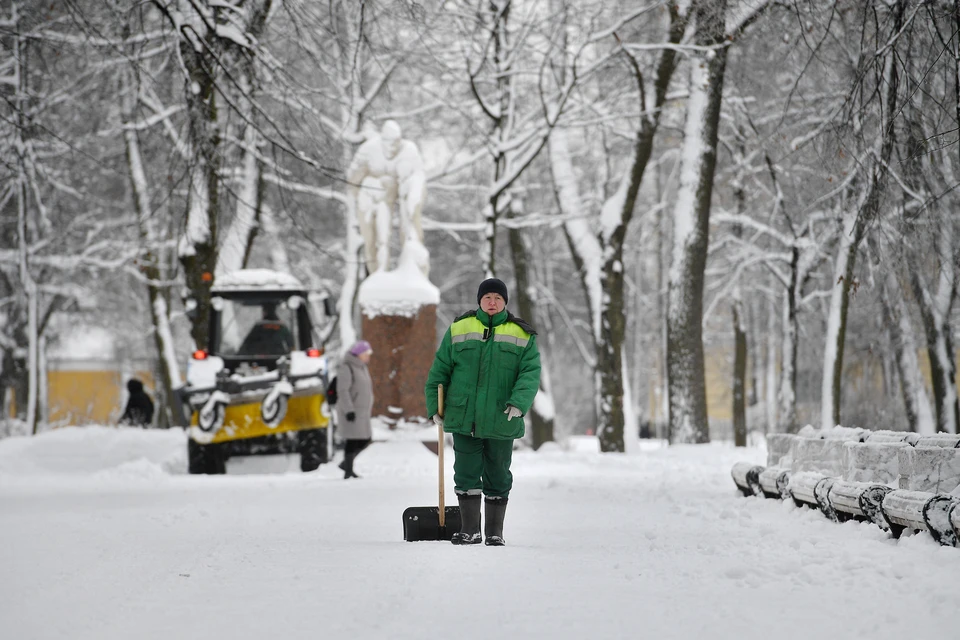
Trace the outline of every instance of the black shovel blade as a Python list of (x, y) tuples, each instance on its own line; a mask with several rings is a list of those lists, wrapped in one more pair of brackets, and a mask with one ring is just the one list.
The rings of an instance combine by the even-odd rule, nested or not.
[(454, 533), (460, 532), (461, 527), (461, 515), (459, 506), (445, 506), (445, 525), (441, 527), (439, 521), (439, 509), (436, 505), (431, 507), (410, 507), (405, 510), (402, 515), (404, 539), (406, 541), (450, 541)]

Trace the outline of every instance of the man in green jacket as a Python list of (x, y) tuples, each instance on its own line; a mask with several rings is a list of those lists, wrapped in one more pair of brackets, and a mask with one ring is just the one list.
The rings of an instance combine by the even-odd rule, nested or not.
[[(488, 278), (480, 284), (477, 296), (479, 309), (458, 316), (445, 333), (429, 373), (425, 389), (427, 412), (445, 431), (453, 434), (455, 458), (454, 467), (455, 489), (461, 511), (462, 529), (452, 537), (453, 544), (480, 544), (481, 495), (485, 496), (485, 544), (492, 546), (503, 546), (502, 526), (507, 502), (513, 479), (510, 470), (514, 440), (524, 436), (524, 416), (532, 406), (539, 387), (540, 363), (535, 331), (529, 324), (507, 312), (508, 290), (500, 279)], [(444, 384), (444, 415), (439, 417), (437, 387)]]

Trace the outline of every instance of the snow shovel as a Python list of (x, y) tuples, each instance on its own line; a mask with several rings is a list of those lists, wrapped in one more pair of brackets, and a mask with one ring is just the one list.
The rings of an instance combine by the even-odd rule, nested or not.
[[(459, 506), (445, 506), (444, 487), (444, 435), (443, 428), (438, 425), (438, 435), (439, 497), (438, 506), (422, 507), (410, 507), (404, 510), (402, 518), (404, 537), (404, 541), (450, 541), (455, 533), (459, 532), (461, 528), (461, 515)], [(443, 417), (444, 409), (443, 386), (438, 385), (438, 415)]]

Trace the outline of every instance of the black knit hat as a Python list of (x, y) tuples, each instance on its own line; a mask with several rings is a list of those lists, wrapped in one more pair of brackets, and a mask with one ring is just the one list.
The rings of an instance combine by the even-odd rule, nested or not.
[(479, 285), (477, 296), (477, 303), (480, 304), (480, 301), (483, 296), (488, 293), (497, 293), (503, 298), (505, 305), (508, 301), (508, 291), (504, 282), (496, 278), (488, 278)]

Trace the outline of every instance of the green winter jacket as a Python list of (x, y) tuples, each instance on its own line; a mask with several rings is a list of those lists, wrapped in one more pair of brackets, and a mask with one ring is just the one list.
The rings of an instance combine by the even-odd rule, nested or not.
[(508, 403), (525, 414), (530, 410), (539, 387), (540, 375), (540, 358), (533, 327), (505, 310), (491, 317), (480, 309), (457, 318), (445, 333), (430, 370), (425, 388), (427, 415), (432, 416), (438, 412), (437, 386), (444, 384), (444, 431), (493, 439), (516, 439), (524, 436), (524, 421), (521, 417), (508, 420), (504, 412)]

